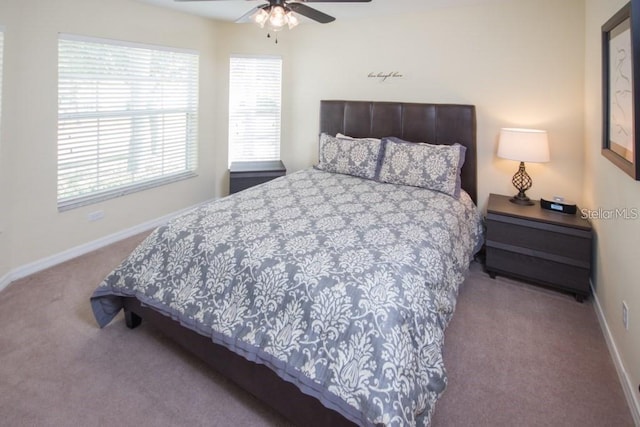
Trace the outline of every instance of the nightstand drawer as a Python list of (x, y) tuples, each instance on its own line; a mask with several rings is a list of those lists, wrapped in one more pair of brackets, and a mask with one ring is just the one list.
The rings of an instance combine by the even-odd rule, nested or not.
[(487, 208), (486, 225), (486, 271), (493, 279), (499, 273), (572, 292), (579, 302), (589, 295), (592, 251), (592, 227), (588, 221), (576, 215), (566, 215), (541, 209), (538, 201), (531, 206), (525, 206), (512, 203), (508, 196), (491, 194)]
[(568, 291), (577, 292), (585, 295), (589, 295), (589, 282), (590, 272), (589, 268), (584, 268), (557, 262), (550, 260), (495, 248), (487, 248), (486, 255), (486, 269), (538, 282), (560, 288)]
[(487, 222), (487, 244), (496, 243), (529, 250), (531, 255), (538, 253), (546, 253), (573, 260), (581, 261), (588, 265), (591, 258), (591, 236), (590, 232), (519, 219), (494, 215), (488, 215)]

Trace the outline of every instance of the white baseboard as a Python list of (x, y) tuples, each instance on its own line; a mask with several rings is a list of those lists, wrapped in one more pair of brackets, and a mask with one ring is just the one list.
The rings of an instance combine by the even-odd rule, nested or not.
[(10, 271), (0, 278), (0, 292), (7, 287), (14, 281), (67, 261), (101, 248), (113, 243), (152, 229), (164, 224), (174, 217), (196, 207), (209, 202), (207, 201), (202, 203), (164, 216), (115, 233), (87, 243), (72, 248), (62, 252), (33, 262)]
[(10, 284), (12, 280), (11, 277), (12, 273), (11, 271), (4, 275), (5, 276), (0, 277), (0, 292)]
[(618, 374), (624, 393), (632, 415), (635, 425), (640, 427), (640, 404), (635, 391), (635, 387), (630, 378), (625, 368), (621, 357), (614, 340), (596, 293), (592, 283), (592, 293), (594, 300), (596, 313), (600, 324), (608, 347)]

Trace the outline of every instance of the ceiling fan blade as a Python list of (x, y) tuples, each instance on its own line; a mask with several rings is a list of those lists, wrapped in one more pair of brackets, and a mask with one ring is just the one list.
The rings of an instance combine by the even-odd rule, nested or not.
[(335, 18), (331, 16), (305, 5), (301, 3), (295, 3), (287, 3), (287, 7), (294, 12), (323, 24), (325, 23), (329, 23), (335, 20)]
[(366, 2), (371, 2), (371, 0), (295, 0), (295, 1), (303, 3), (313, 2), (334, 3), (345, 3)]

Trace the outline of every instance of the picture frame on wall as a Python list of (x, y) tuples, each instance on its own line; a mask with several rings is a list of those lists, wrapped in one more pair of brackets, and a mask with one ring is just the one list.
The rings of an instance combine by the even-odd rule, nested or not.
[(640, 180), (640, 145), (638, 141), (640, 135), (635, 131), (640, 122), (640, 101), (640, 0), (632, 0), (609, 19), (602, 27), (602, 67), (603, 103), (603, 128), (602, 155), (612, 162), (635, 180)]

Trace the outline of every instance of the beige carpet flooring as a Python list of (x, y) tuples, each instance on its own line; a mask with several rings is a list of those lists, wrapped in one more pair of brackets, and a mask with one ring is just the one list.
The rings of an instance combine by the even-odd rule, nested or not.
[[(0, 294), (0, 426), (268, 426), (287, 425), (280, 417), (144, 325), (133, 331), (126, 328), (121, 316), (102, 331), (97, 327), (90, 310), (89, 297), (97, 285), (135, 246), (144, 236), (136, 236), (15, 282)], [(456, 313), (447, 331), (444, 356), (449, 375), (449, 386), (436, 408), (433, 426), (632, 426), (633, 422), (591, 302), (579, 304), (569, 296), (533, 287), (503, 278), (491, 281), (476, 263), (461, 290)]]

